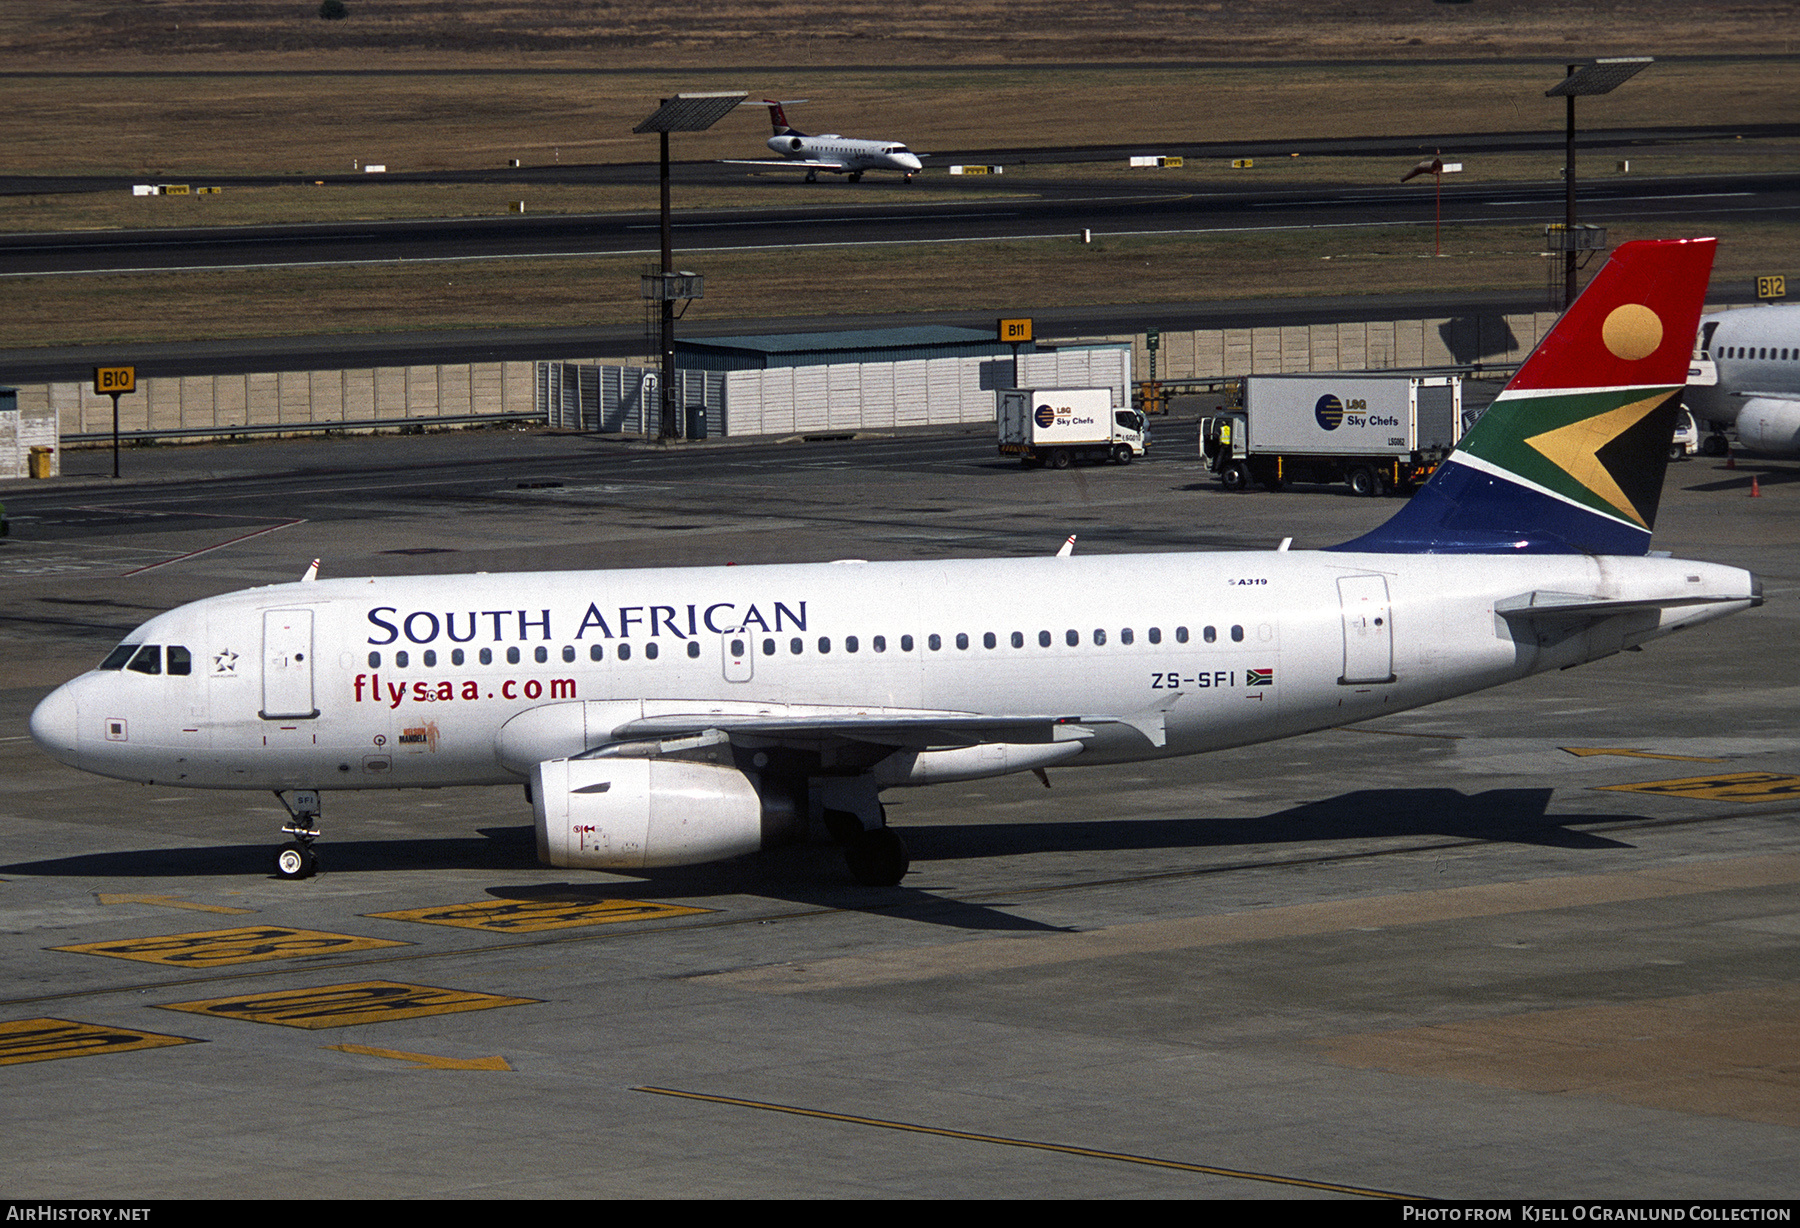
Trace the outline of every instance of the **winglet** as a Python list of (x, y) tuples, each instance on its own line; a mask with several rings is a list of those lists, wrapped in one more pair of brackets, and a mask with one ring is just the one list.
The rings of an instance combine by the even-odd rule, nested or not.
[(1580, 553), (1641, 556), (1648, 551), (1675, 422), (1716, 244), (1710, 239), (1636, 241), (1622, 246), (1533, 351), (1505, 389), (1418, 494), (1386, 524), (1331, 550), (1382, 553)]
[(1077, 534), (1070, 534), (1058, 551), (1056, 557), (1062, 558), (1071, 556), (1073, 552), (1077, 538)]
[(304, 573), (301, 578), (301, 582), (312, 582), (316, 580), (320, 565), (321, 559), (315, 558), (310, 564)]

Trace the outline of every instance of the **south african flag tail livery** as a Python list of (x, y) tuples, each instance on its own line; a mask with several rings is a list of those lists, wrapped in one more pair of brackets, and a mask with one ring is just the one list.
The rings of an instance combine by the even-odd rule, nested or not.
[(1535, 553), (1643, 556), (1647, 552), (1716, 243), (1714, 239), (1637, 241), (1622, 245), (1529, 357), (1486, 413), (1410, 503), (1380, 528), (1332, 550), (1366, 553)]

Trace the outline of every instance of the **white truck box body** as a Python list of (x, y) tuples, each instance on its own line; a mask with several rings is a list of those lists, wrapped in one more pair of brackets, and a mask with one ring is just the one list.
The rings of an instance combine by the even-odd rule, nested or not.
[(1272, 375), (1245, 377), (1243, 388), (1247, 436), (1236, 444), (1242, 454), (1275, 452), (1312, 455), (1405, 456), (1432, 448), (1453, 448), (1461, 431), (1460, 378), (1444, 376), (1320, 375)]

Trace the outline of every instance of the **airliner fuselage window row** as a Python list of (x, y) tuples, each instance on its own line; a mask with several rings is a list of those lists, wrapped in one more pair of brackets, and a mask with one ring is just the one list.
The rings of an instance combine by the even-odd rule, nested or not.
[[(853, 635), (842, 638), (841, 651), (853, 655), (862, 651), (863, 639)], [(406, 649), (394, 652), (391, 667), (404, 670), (412, 665), (412, 656)], [(775, 637), (764, 637), (759, 645), (762, 656), (778, 656), (779, 644)], [(1117, 642), (1125, 647), (1137, 643), (1137, 632), (1128, 626), (1117, 633)], [(428, 648), (419, 654), (421, 664), (429, 669), (439, 665), (438, 651)], [(867, 644), (877, 654), (888, 652), (889, 643), (886, 635), (874, 635)], [(994, 650), (1000, 646), (1001, 638), (991, 631), (982, 634), (979, 641), (983, 649)], [(814, 647), (818, 654), (830, 655), (835, 647), (832, 637), (817, 637)], [(1100, 647), (1109, 643), (1109, 632), (1103, 628), (1094, 628), (1089, 637), (1093, 646)], [(968, 633), (958, 633), (950, 640), (958, 650), (969, 650), (975, 642)], [(788, 639), (788, 654), (798, 656), (806, 651), (806, 640), (800, 636)], [(1083, 637), (1081, 630), (1069, 628), (1062, 637), (1068, 647), (1080, 647)], [(1040, 648), (1051, 648), (1057, 638), (1048, 630), (1039, 630), (1034, 638)], [(1014, 650), (1026, 647), (1028, 639), (1024, 632), (1012, 631), (1006, 641)], [(946, 640), (934, 632), (924, 639), (928, 651), (943, 651)], [(733, 639), (728, 648), (733, 656), (742, 657), (751, 650), (744, 639)], [(1163, 643), (1163, 629), (1153, 626), (1145, 632), (1145, 640), (1153, 646)], [(579, 656), (575, 645), (563, 645), (559, 656), (564, 663), (574, 663)], [(588, 660), (598, 663), (606, 658), (603, 644), (588, 645)], [(909, 634), (898, 637), (899, 652), (908, 653), (915, 651), (915, 638)], [(459, 648), (449, 652), (449, 662), (453, 667), (467, 664), (466, 652)], [(369, 651), (366, 662), (370, 668), (382, 668), (384, 660), (381, 650)], [(1218, 643), (1219, 629), (1208, 625), (1200, 633), (1204, 643)], [(1245, 642), (1245, 628), (1234, 624), (1227, 630), (1231, 642)], [(518, 647), (505, 648), (506, 664), (521, 664), (522, 654)], [(659, 647), (653, 640), (641, 646), (644, 657), (653, 660), (659, 657)], [(629, 643), (620, 643), (614, 651), (618, 660), (630, 660), (633, 650)], [(483, 648), (476, 651), (478, 664), (493, 665), (493, 649)], [(1190, 641), (1189, 628), (1180, 625), (1174, 629), (1174, 642), (1184, 644)], [(550, 651), (545, 645), (532, 649), (536, 663), (549, 663)], [(697, 659), (702, 655), (699, 642), (687, 641), (686, 656)]]

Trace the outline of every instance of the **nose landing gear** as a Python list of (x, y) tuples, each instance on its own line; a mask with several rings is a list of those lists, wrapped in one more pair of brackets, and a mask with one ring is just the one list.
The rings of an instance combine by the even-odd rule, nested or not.
[(317, 822), (321, 812), (318, 790), (276, 791), (275, 796), (289, 813), (291, 821), (281, 829), (284, 834), (295, 837), (276, 851), (273, 868), (277, 877), (292, 880), (308, 878), (318, 871), (318, 857), (311, 844), (321, 835)]

